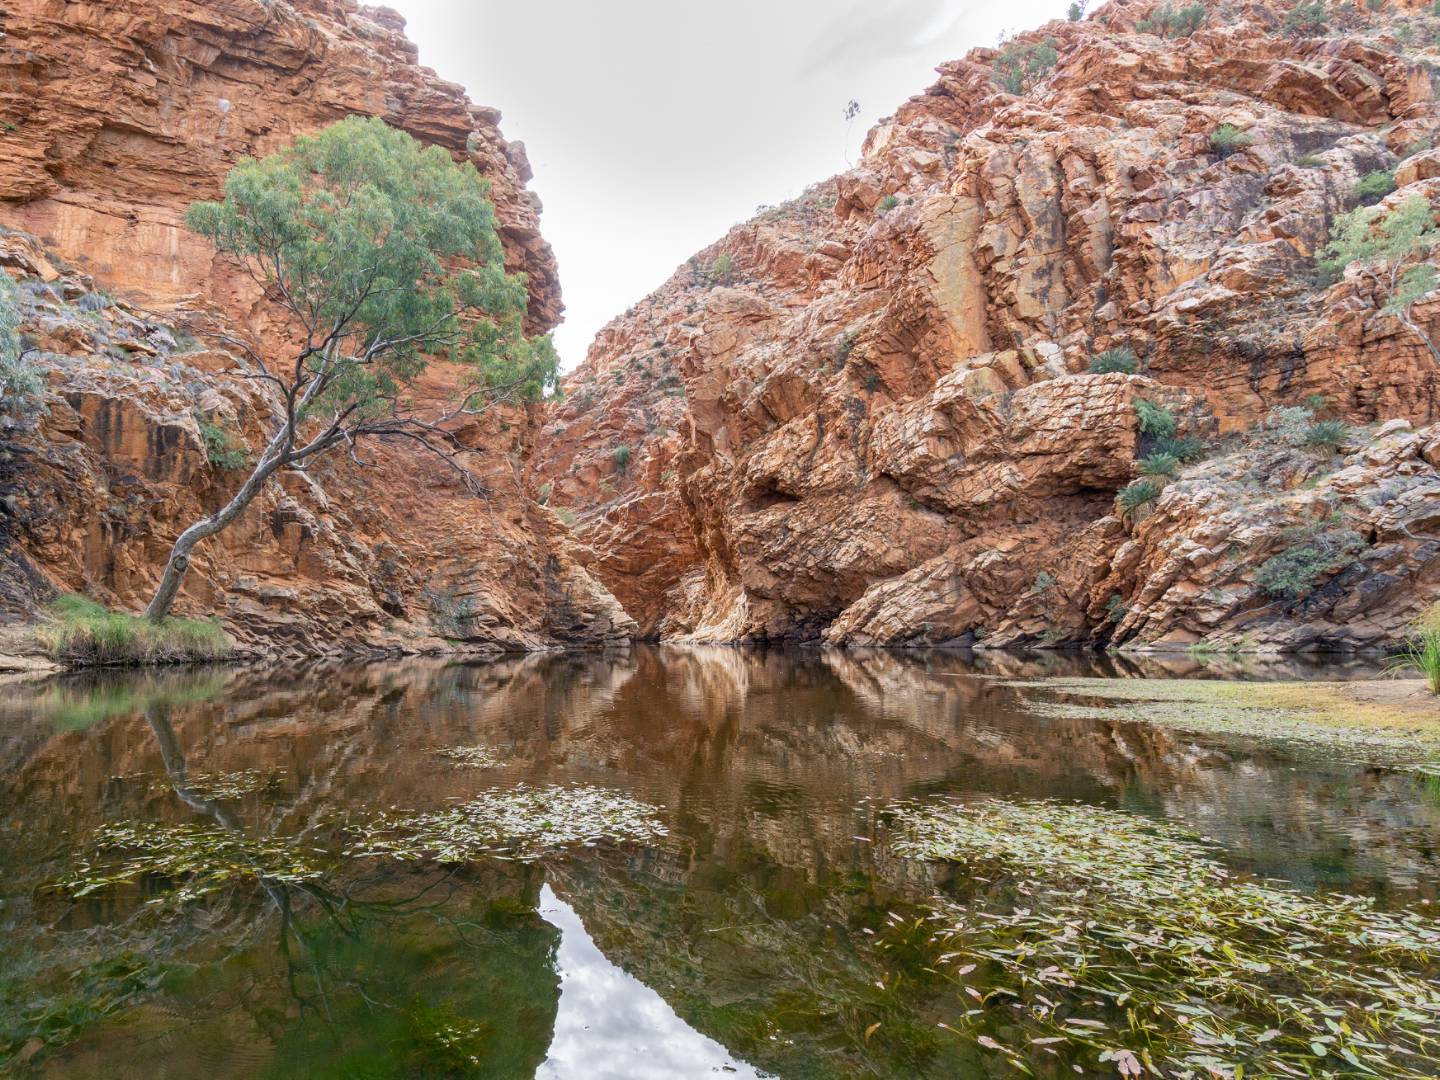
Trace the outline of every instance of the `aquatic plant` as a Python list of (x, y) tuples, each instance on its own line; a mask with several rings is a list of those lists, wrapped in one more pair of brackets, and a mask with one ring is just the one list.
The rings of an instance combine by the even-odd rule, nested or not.
[(937, 902), (933, 947), (976, 1004), (967, 1014), (971, 1027), (958, 1029), (1028, 1074), (1026, 1063), (1046, 1054), (1126, 1077), (1383, 1076), (1394, 1080), (1435, 1076), (1440, 1051), (1440, 922), (1411, 912), (1381, 913), (1368, 898), (1299, 892), (1282, 884), (1238, 876), (1219, 863), (1209, 842), (1166, 823), (1092, 806), (986, 801), (893, 806), (891, 849), (907, 857), (962, 863), (989, 888), (983, 903)]
[(55, 888), (77, 899), (152, 879), (162, 890), (148, 902), (192, 903), (239, 881), (297, 884), (318, 880), (325, 871), (312, 852), (303, 851), (293, 839), (274, 837), (253, 838), (214, 823), (179, 824), (126, 822), (103, 825), (95, 834), (96, 857), (81, 859), (73, 872), (53, 884)]
[(592, 846), (599, 841), (653, 843), (668, 834), (655, 807), (618, 793), (590, 786), (531, 788), (521, 785), (509, 790), (486, 792), (468, 803), (436, 812), (386, 814), (357, 829), (357, 840), (346, 853), (355, 857), (386, 856), (408, 861), (429, 859), (442, 863), (461, 863), (488, 856), (529, 861), (576, 846)]
[(49, 607), (50, 622), (38, 629), (35, 636), (45, 650), (57, 660), (86, 665), (125, 665), (216, 661), (228, 656), (234, 646), (216, 621), (172, 618), (153, 620), (110, 611), (93, 601), (78, 595), (62, 595)]
[(227, 772), (190, 774), (182, 778), (159, 781), (155, 786), (168, 789), (179, 786), (188, 794), (203, 800), (214, 801), (236, 800), (266, 789), (275, 784), (279, 778), (274, 772), (268, 773), (255, 769)]
[(504, 764), (492, 749), (482, 746), (453, 746), (438, 748), (433, 752), (459, 766), (487, 769), (499, 767)]

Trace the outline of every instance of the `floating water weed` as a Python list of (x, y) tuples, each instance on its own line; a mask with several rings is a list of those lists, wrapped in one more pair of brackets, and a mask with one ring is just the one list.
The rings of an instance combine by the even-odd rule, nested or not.
[(969, 1034), (1023, 1070), (1042, 1053), (1129, 1076), (1256, 1078), (1367, 1076), (1414, 1080), (1440, 1072), (1440, 923), (1416, 913), (1381, 913), (1366, 899), (1334, 894), (1314, 895), (1229, 873), (1202, 839), (1160, 822), (1089, 806), (990, 801), (893, 807), (893, 849), (904, 856), (964, 863), (989, 885), (984, 903), (938, 902), (933, 945), (981, 1008), (971, 1009)]
[(210, 773), (194, 773), (181, 778), (169, 778), (157, 781), (152, 787), (159, 789), (169, 789), (177, 787), (189, 795), (203, 800), (214, 801), (236, 800), (266, 789), (278, 782), (279, 777), (275, 774), (252, 769), (228, 772)]
[(500, 767), (505, 764), (490, 747), (479, 746), (454, 746), (435, 749), (435, 753), (459, 766), (487, 769)]
[(531, 861), (575, 845), (590, 845), (605, 839), (620, 842), (650, 843), (667, 835), (655, 807), (623, 795), (595, 787), (551, 787), (532, 789), (522, 785), (510, 790), (486, 792), (470, 802), (445, 810), (428, 813), (383, 815), (360, 830), (360, 838), (347, 853), (359, 857), (381, 855), (407, 860), (432, 859), (441, 863), (460, 863), (489, 855)]
[(73, 873), (54, 884), (56, 888), (78, 899), (150, 878), (159, 878), (168, 888), (149, 902), (194, 902), (238, 881), (267, 881), (296, 884), (320, 879), (324, 871), (312, 854), (300, 850), (291, 840), (273, 837), (253, 838), (215, 824), (120, 823), (101, 826), (94, 838), (99, 855), (114, 855), (113, 859), (82, 860)]

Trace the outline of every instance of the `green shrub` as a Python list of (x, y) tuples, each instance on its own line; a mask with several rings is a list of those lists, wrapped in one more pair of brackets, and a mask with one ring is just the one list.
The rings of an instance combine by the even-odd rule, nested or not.
[(1411, 637), (1405, 644), (1399, 654), (1392, 658), (1387, 665), (1387, 672), (1393, 674), (1411, 670), (1419, 672), (1426, 680), (1430, 693), (1440, 696), (1440, 603), (1431, 605), (1413, 626)]
[(27, 417), (40, 410), (44, 383), (39, 374), (26, 359), (19, 332), (22, 319), (19, 304), (20, 291), (8, 274), (0, 270), (0, 415), (16, 419)]
[(1296, 37), (1317, 36), (1326, 30), (1328, 23), (1328, 14), (1324, 4), (1316, 0), (1313, 3), (1297, 3), (1286, 16), (1284, 27), (1286, 33)]
[(217, 621), (168, 618), (157, 621), (108, 610), (93, 601), (79, 595), (62, 595), (48, 609), (49, 622), (37, 631), (37, 640), (51, 657), (65, 663), (86, 666), (104, 666), (203, 662), (221, 660), (229, 655), (234, 647)]
[(1323, 167), (1324, 163), (1323, 159), (1317, 155), (1312, 153), (1307, 153), (1296, 159), (1295, 165), (1302, 168), (1316, 168)]
[(1161, 477), (1174, 477), (1179, 470), (1181, 462), (1175, 455), (1162, 452), (1154, 452), (1137, 460), (1137, 468), (1142, 476)]
[(1364, 545), (1363, 538), (1355, 531), (1337, 526), (1333, 520), (1321, 524), (1284, 530), (1280, 537), (1291, 545), (1265, 561), (1256, 572), (1256, 586), (1273, 598), (1297, 601), (1309, 594), (1322, 576), (1351, 564), (1354, 556)]
[(556, 515), (567, 527), (572, 529), (576, 527), (578, 523), (578, 516), (573, 510), (563, 507), (554, 507), (553, 510)]
[(1202, 459), (1206, 452), (1206, 445), (1202, 439), (1194, 436), (1174, 436), (1157, 439), (1153, 447), (1153, 452), (1171, 455), (1178, 459), (1182, 464), (1190, 464)]
[(247, 465), (248, 457), (245, 448), (237, 443), (226, 429), (207, 418), (201, 417), (198, 422), (207, 460), (211, 466), (221, 470), (237, 470)]
[(1303, 445), (1319, 449), (1334, 451), (1344, 444), (1349, 434), (1348, 426), (1344, 422), (1337, 420), (1321, 420), (1310, 425), (1305, 431), (1302, 437)]
[(1222, 160), (1233, 154), (1254, 144), (1254, 136), (1227, 122), (1218, 126), (1210, 135), (1211, 150)]
[(1365, 175), (1352, 190), (1352, 197), (1357, 204), (1364, 206), (1374, 205), (1396, 190), (1395, 176), (1393, 170), (1376, 170)]
[(1142, 33), (1150, 33), (1169, 38), (1188, 37), (1204, 25), (1207, 15), (1205, 5), (1200, 2), (1195, 2), (1174, 10), (1167, 4), (1156, 10), (1152, 16), (1139, 22), (1136, 29)]
[(1151, 479), (1138, 479), (1119, 492), (1118, 500), (1123, 514), (1128, 516), (1158, 498), (1162, 491), (1161, 485)]
[(1092, 357), (1089, 366), (1090, 373), (1097, 374), (1118, 373), (1133, 374), (1138, 370), (1139, 362), (1133, 349), (1128, 346), (1122, 346), (1105, 350)]
[(1058, 60), (1054, 38), (1047, 38), (1042, 42), (1008, 42), (993, 61), (992, 70), (995, 81), (1011, 94), (1020, 94), (1042, 78), (1054, 67)]
[(891, 194), (885, 196), (878, 204), (877, 211), (880, 215), (884, 215), (899, 205), (899, 200), (897, 196)]
[(1085, 9), (1085, 4), (1084, 0), (1072, 0), (1067, 10), (1067, 19), (1071, 22), (1078, 22), (1083, 18)]
[(1137, 399), (1134, 404), (1139, 429), (1142, 435), (1158, 439), (1172, 438), (1176, 435), (1178, 426), (1175, 416), (1169, 410), (1144, 399)]
[(541, 505), (547, 505), (552, 495), (553, 485), (549, 482), (541, 484), (537, 494), (538, 500)]
[(836, 370), (843, 370), (858, 341), (858, 332), (852, 330), (843, 334), (836, 348), (834, 359)]
[(1051, 574), (1045, 571), (1040, 571), (1037, 575), (1034, 581), (1031, 592), (1035, 594), (1041, 594), (1046, 592), (1053, 588), (1057, 583), (1057, 579)]
[(731, 284), (734, 279), (734, 267), (733, 258), (729, 252), (722, 252), (705, 268), (704, 275), (707, 283), (712, 287)]
[(611, 456), (619, 472), (624, 473), (627, 469), (632, 457), (632, 452), (630, 446), (621, 444), (612, 451)]

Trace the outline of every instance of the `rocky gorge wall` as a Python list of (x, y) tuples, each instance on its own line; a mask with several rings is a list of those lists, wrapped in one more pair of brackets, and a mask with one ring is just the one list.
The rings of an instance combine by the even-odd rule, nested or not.
[[(194, 200), (216, 197), (229, 167), (352, 114), (375, 115), (471, 163), (490, 180), (508, 267), (529, 276), (529, 332), (553, 328), (562, 310), (554, 258), (542, 237), (524, 147), (501, 136), (498, 112), (469, 103), (461, 89), (420, 66), (395, 12), (344, 0), (132, 0), (9, 0), (0, 11), (0, 266), (21, 284), (22, 333), (47, 383), (43, 412), (8, 432), (0, 479), (0, 604), (7, 620), (25, 620), (56, 591), (76, 591), (129, 611), (144, 606), (179, 530), (225, 501), (240, 481), (232, 457), (262, 445), (272, 405), (252, 384), (233, 377), (221, 333), (275, 343), (284, 331), (262, 296), (181, 224)], [(529, 648), (621, 640), (634, 627), (602, 585), (570, 557), (571, 541), (553, 516), (534, 505), (523, 470), (538, 422), (534, 408), (490, 411), (458, 432), (486, 494), (477, 499), (444, 464), (403, 446), (380, 445), (368, 470), (340, 456), (276, 480), (230, 530), (201, 547), (178, 612), (217, 615), (243, 648), (304, 654), (344, 649)]]
[[(996, 78), (998, 50), (981, 49), (940, 68), (938, 82), (870, 131), (859, 166), (741, 224), (602, 331), (546, 422), (535, 467), (542, 494), (573, 526), (582, 556), (649, 636), (684, 641), (822, 641), (839, 645), (1014, 644), (1279, 649), (1372, 647), (1397, 637), (1440, 590), (1440, 369), (1422, 341), (1387, 313), (1372, 281), (1353, 271), (1326, 281), (1316, 259), (1365, 175), (1392, 170), (1398, 188), (1381, 206), (1418, 196), (1440, 205), (1439, 17), (1415, 2), (1331, 6), (1316, 25), (1287, 3), (1210, 4), (1193, 34), (1163, 23), (1176, 12), (1145, 0), (1116, 0), (1080, 21), (1050, 23), (1010, 47), (1054, 47), (1054, 65), (1010, 92)], [(1152, 500), (1127, 509), (1116, 498), (1137, 476), (1137, 459), (1174, 446), (1188, 459)], [(1134, 353), (1134, 372), (1090, 373), (1092, 358), (1116, 348)], [(1178, 428), (1165, 447), (1140, 416), (1150, 405), (1166, 408)], [(1338, 446), (1305, 445), (1306, 424), (1342, 421)], [(1440, 333), (1440, 293), (1414, 306), (1420, 327)], [(1244, 134), (1233, 146), (1215, 137), (1225, 124)]]

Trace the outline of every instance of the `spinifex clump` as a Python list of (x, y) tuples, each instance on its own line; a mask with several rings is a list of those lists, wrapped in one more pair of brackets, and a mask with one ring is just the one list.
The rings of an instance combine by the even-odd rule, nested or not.
[(1417, 913), (1380, 913), (1365, 899), (1335, 894), (1309, 895), (1277, 883), (1241, 877), (1221, 866), (1203, 840), (1163, 823), (1090, 806), (989, 801), (893, 807), (893, 849), (905, 856), (963, 862), (989, 888), (977, 903), (939, 902), (933, 944), (977, 1005), (967, 1013), (978, 1042), (1004, 1055), (1025, 1074), (1041, 1053), (1129, 1077), (1434, 1077), (1440, 1068), (1440, 922)]

